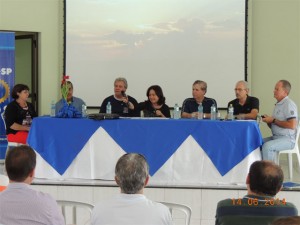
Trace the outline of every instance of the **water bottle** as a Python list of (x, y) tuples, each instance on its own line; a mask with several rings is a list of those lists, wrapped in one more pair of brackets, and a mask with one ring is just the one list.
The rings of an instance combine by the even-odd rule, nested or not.
[(180, 117), (180, 110), (178, 104), (176, 103), (174, 107), (173, 118), (175, 119), (179, 119)]
[(230, 120), (234, 120), (234, 108), (231, 103), (228, 109), (228, 114), (227, 119)]
[(198, 119), (203, 119), (203, 106), (201, 102), (198, 107)]
[(217, 118), (217, 116), (216, 107), (214, 103), (211, 107), (211, 120), (216, 120)]
[(110, 101), (109, 101), (106, 106), (106, 112), (107, 114), (111, 114), (112, 113), (112, 109)]
[(84, 104), (82, 104), (82, 117), (87, 117), (87, 106)]
[(53, 100), (51, 103), (51, 108), (50, 115), (51, 117), (55, 117), (56, 113), (55, 110), (56, 112), (55, 107), (55, 103)]

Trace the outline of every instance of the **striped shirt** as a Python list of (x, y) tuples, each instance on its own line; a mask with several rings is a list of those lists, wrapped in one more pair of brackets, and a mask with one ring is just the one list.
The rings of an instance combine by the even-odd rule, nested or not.
[(23, 183), (10, 183), (5, 191), (0, 193), (0, 224), (9, 225), (61, 225), (65, 224), (64, 219), (54, 198), (53, 198), (48, 194), (37, 191), (30, 188), (30, 185)]

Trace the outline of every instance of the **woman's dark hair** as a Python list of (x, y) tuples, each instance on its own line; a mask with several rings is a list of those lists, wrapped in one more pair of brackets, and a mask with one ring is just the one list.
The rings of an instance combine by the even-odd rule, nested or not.
[(19, 97), (17, 93), (19, 93), (23, 91), (24, 90), (25, 90), (29, 91), (29, 87), (27, 85), (21, 84), (16, 84), (13, 88), (11, 94), (11, 95), (13, 99), (18, 99)]
[(159, 98), (158, 103), (159, 105), (163, 105), (165, 102), (165, 98), (163, 94), (162, 88), (158, 85), (153, 85), (149, 87), (146, 93), (146, 94), (148, 98), (149, 101), (149, 96), (150, 90), (154, 90), (155, 93), (158, 97)]

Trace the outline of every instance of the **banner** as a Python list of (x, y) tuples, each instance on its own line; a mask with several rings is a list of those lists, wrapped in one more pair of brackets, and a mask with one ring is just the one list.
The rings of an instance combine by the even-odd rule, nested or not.
[(1, 114), (0, 123), (0, 159), (5, 158), (5, 154), (7, 146), (6, 129), (4, 119), (4, 111), (7, 105), (12, 99), (10, 94), (15, 82), (15, 34), (12, 32), (0, 32), (0, 116)]

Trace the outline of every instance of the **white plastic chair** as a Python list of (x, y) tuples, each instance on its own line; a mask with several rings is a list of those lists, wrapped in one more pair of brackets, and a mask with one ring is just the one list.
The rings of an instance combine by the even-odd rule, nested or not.
[(178, 211), (182, 212), (185, 216), (184, 221), (185, 219), (185, 225), (189, 225), (190, 223), (192, 211), (190, 207), (185, 205), (175, 203), (163, 202), (159, 202), (161, 203), (168, 207), (172, 216), (173, 220), (174, 218), (174, 211)]
[[(94, 207), (94, 205), (87, 203), (79, 202), (75, 201), (61, 200), (57, 200), (58, 205), (61, 207), (63, 216), (64, 216), (66, 224), (67, 224), (67, 220), (69, 222), (67, 218), (70, 214), (71, 219), (71, 224), (77, 224), (79, 216), (84, 216), (83, 214), (79, 215), (79, 213), (78, 211), (80, 208), (83, 209), (88, 212), (88, 221), (85, 223), (87, 224), (90, 222), (91, 216), (92, 211)], [(70, 208), (71, 210), (69, 215), (67, 212), (67, 208)]]
[(293, 149), (288, 149), (280, 151), (277, 154), (277, 162), (276, 162), (279, 166), (280, 156), (282, 154), (288, 154), (288, 160), (289, 172), (289, 176), (292, 181), (293, 177), (293, 164), (292, 155), (295, 154), (296, 154), (298, 161), (299, 171), (300, 173), (300, 160), (299, 147), (298, 143), (300, 131), (300, 120), (298, 123), (296, 136), (295, 145)]

